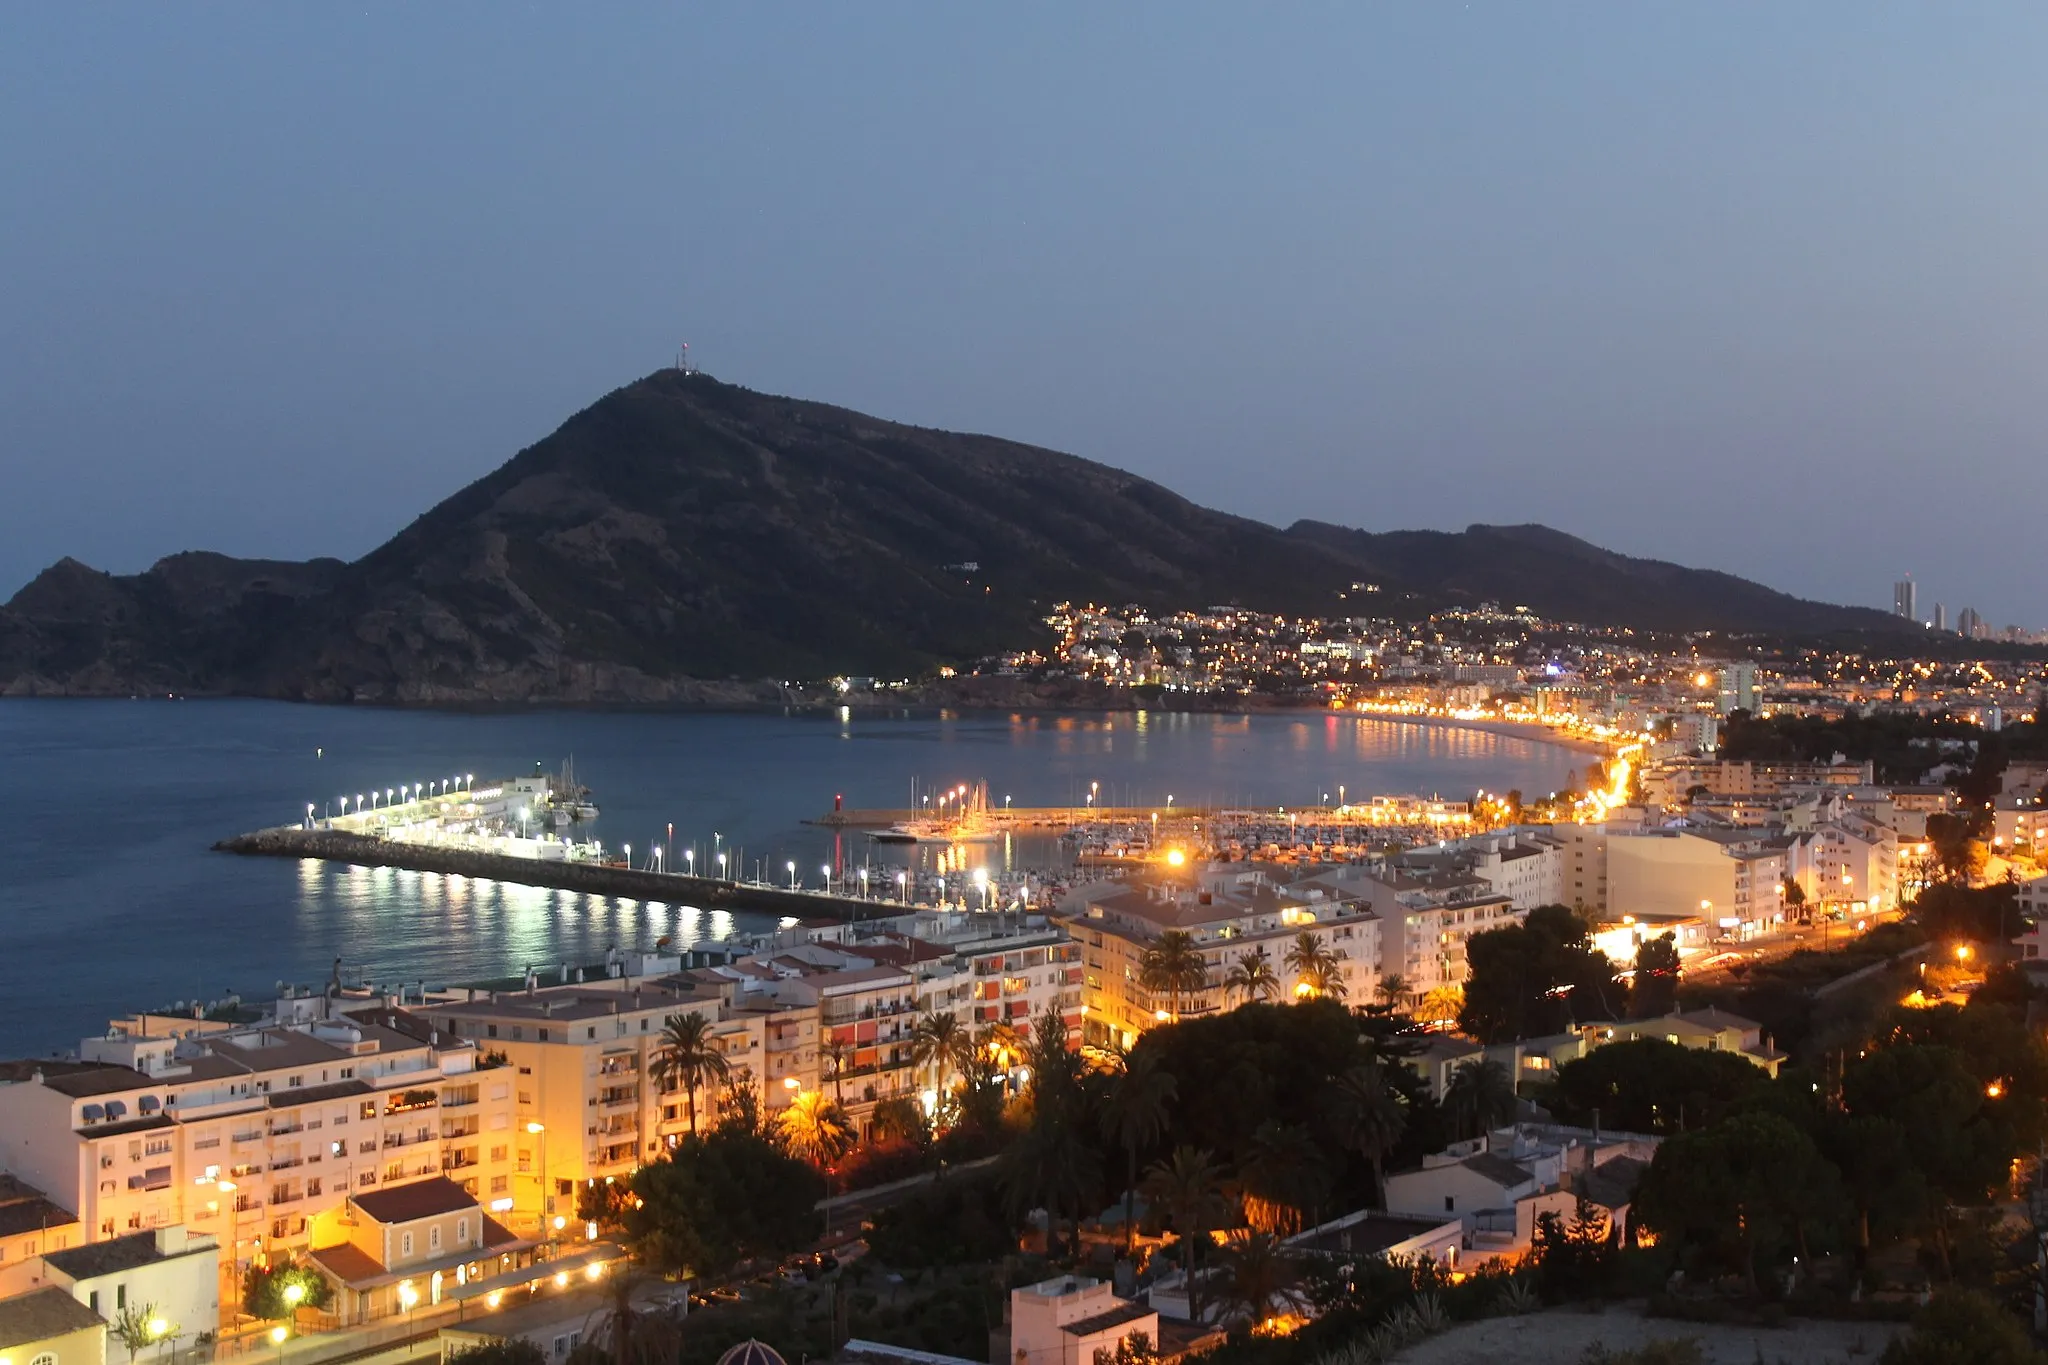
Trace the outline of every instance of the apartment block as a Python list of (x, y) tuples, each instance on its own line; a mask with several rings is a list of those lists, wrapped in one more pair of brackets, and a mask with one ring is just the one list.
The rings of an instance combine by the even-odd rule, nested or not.
[[(1379, 979), (1381, 921), (1354, 899), (1344, 899), (1319, 886), (1275, 887), (1256, 874), (1206, 879), (1202, 890), (1172, 883), (1088, 888), (1069, 902), (1070, 930), (1081, 943), (1085, 1014), (1083, 1035), (1088, 1043), (1129, 1047), (1145, 1029), (1166, 1019), (1200, 1017), (1240, 1004), (1224, 988), (1227, 973), (1244, 953), (1263, 953), (1273, 970), (1283, 999), (1307, 992), (1309, 986), (1287, 962), (1288, 953), (1303, 932), (1311, 935), (1338, 959), (1348, 1001), (1371, 1001)], [(1168, 993), (1149, 991), (1141, 980), (1145, 956), (1168, 929), (1189, 933), (1208, 969), (1207, 984), (1174, 1000)]]
[(510, 1185), (513, 1076), (476, 1046), (400, 1009), (324, 996), (286, 998), (263, 1024), (178, 1035), (123, 1032), (84, 1041), (79, 1061), (23, 1061), (0, 1065), (0, 1165), (76, 1215), (84, 1243), (180, 1225), (219, 1242), (223, 1305), (232, 1301), (242, 1270), (259, 1257), (307, 1250), (312, 1219), (356, 1192), (447, 1175), (480, 1199)]
[[(513, 1087), (510, 1129), (505, 1138), (512, 1159), (492, 1180), (485, 1203), (488, 1211), (525, 1221), (574, 1217), (578, 1186), (585, 1181), (622, 1178), (689, 1131), (690, 1099), (676, 1087), (662, 1088), (652, 1077), (667, 1020), (682, 1014), (700, 1014), (713, 1025), (713, 1039), (735, 1076), (760, 1078), (768, 1070), (769, 1018), (731, 1010), (729, 986), (684, 975), (641, 980), (623, 976), (504, 992), (479, 991), (420, 1007), (420, 1014), (436, 1028), (502, 1058)], [(714, 1085), (695, 1095), (696, 1121), (701, 1128), (716, 1121), (720, 1094)]]
[(1608, 839), (1609, 916), (1702, 916), (1710, 932), (1722, 937), (1747, 938), (1782, 927), (1784, 920), (1782, 885), (1788, 864), (1783, 839), (1758, 830), (1715, 828), (1659, 828), (1614, 835)]

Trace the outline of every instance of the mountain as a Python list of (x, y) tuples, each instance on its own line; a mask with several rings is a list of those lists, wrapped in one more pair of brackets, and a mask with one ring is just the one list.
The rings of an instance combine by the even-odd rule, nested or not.
[(912, 427), (821, 404), (757, 393), (704, 376), (665, 370), (609, 394), (355, 563), (250, 561), (203, 553), (174, 555), (139, 575), (112, 577), (66, 558), (42, 573), (0, 610), (0, 691), (21, 695), (231, 694), (383, 702), (719, 700), (755, 695), (763, 681), (845, 674), (903, 677), (1040, 639), (1046, 606), (1062, 599), (1196, 606), (1224, 602), (1295, 614), (1355, 612), (1339, 595), (1361, 578), (1380, 584), (1375, 614), (1486, 600), (1527, 605), (1549, 617), (1659, 629), (1898, 632), (1902, 624), (1882, 612), (1802, 601), (1729, 575), (1619, 556), (1538, 525), (1374, 534), (1306, 520), (1284, 529), (1197, 506), (1161, 486), (1102, 464), (1005, 440)]

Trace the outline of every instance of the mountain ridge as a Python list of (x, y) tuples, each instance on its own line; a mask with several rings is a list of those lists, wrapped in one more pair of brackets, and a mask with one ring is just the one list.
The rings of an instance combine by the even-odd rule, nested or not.
[(1227, 602), (1290, 614), (1361, 614), (1340, 595), (1363, 578), (1381, 585), (1375, 615), (1491, 600), (1526, 605), (1548, 617), (1659, 630), (1906, 633), (1906, 624), (1875, 610), (1808, 602), (1731, 575), (1620, 555), (1541, 525), (1373, 533), (1307, 519), (1282, 528), (1197, 505), (1164, 486), (1095, 461), (993, 437), (928, 429), (666, 370), (611, 391), (354, 562), (242, 560), (201, 550), (169, 556), (137, 575), (111, 576), (67, 558), (42, 571), (0, 609), (0, 693), (26, 695), (220, 694), (381, 703), (718, 701), (759, 696), (762, 681), (850, 674), (896, 677), (1031, 644), (1054, 600), (1136, 601), (1167, 608)]

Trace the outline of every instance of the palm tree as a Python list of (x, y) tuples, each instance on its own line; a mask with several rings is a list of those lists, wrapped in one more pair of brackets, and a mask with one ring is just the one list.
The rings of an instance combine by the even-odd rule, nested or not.
[(1343, 977), (1341, 953), (1328, 947), (1312, 930), (1302, 930), (1286, 952), (1285, 963), (1289, 969), (1295, 972), (1308, 994), (1342, 1000), (1348, 993), (1348, 986)]
[(1139, 982), (1147, 992), (1168, 994), (1171, 1014), (1176, 1020), (1181, 1012), (1181, 1002), (1184, 995), (1203, 989), (1208, 984), (1209, 964), (1201, 955), (1192, 935), (1182, 930), (1166, 930), (1143, 955), (1140, 962)]
[(1475, 1135), (1513, 1117), (1515, 1100), (1514, 1084), (1501, 1063), (1487, 1060), (1462, 1064), (1455, 1069), (1444, 1097), (1444, 1104), (1457, 1121), (1457, 1129), (1462, 1135), (1469, 1124)]
[(1159, 1065), (1156, 1053), (1148, 1050), (1131, 1055), (1110, 1091), (1101, 1124), (1104, 1137), (1122, 1147), (1127, 1155), (1128, 1177), (1124, 1203), (1124, 1246), (1128, 1254), (1134, 1237), (1134, 1206), (1138, 1177), (1139, 1150), (1160, 1141), (1166, 1130), (1169, 1107), (1178, 1095), (1176, 1077)]
[(1175, 1148), (1169, 1159), (1154, 1164), (1147, 1173), (1142, 1188), (1149, 1206), (1168, 1211), (1182, 1256), (1192, 1321), (1201, 1321), (1197, 1259), (1199, 1248), (1208, 1231), (1228, 1215), (1223, 1174), (1208, 1151), (1184, 1145)]
[(996, 1021), (983, 1026), (974, 1032), (971, 1048), (989, 1059), (997, 1068), (1006, 1072), (1015, 1066), (1025, 1050), (1024, 1041), (1015, 1027), (1005, 1021)]
[(834, 1089), (834, 1101), (843, 1104), (842, 1076), (847, 1062), (852, 1054), (852, 1048), (844, 1042), (836, 1039), (830, 1039), (821, 1048), (821, 1055), (827, 1064)]
[(791, 1153), (821, 1168), (829, 1167), (854, 1146), (853, 1126), (842, 1106), (819, 1091), (800, 1092), (778, 1119)]
[(1253, 1131), (1239, 1166), (1237, 1183), (1244, 1194), (1246, 1218), (1256, 1229), (1277, 1234), (1292, 1234), (1302, 1229), (1304, 1217), (1318, 1207), (1329, 1191), (1332, 1176), (1315, 1140), (1306, 1128), (1266, 1119)]
[(1464, 994), (1461, 986), (1445, 985), (1433, 988), (1424, 994), (1415, 1014), (1416, 1022), (1427, 1025), (1446, 1024), (1455, 1021), (1464, 1007)]
[(1384, 1072), (1375, 1061), (1349, 1069), (1336, 1079), (1333, 1095), (1333, 1118), (1342, 1143), (1365, 1156), (1372, 1166), (1376, 1201), (1384, 1208), (1384, 1159), (1405, 1134), (1408, 1114), (1399, 1094), (1389, 1085)]
[(973, 1044), (953, 1014), (927, 1012), (918, 1020), (910, 1035), (910, 1056), (914, 1066), (920, 1069), (930, 1066), (936, 1073), (936, 1090), (943, 1096), (947, 1091), (950, 1072), (964, 1065), (971, 1054)]
[(1270, 1000), (1280, 992), (1280, 982), (1269, 957), (1263, 948), (1243, 952), (1229, 970), (1223, 983), (1226, 996), (1236, 995), (1246, 1002)]
[(1255, 1329), (1276, 1309), (1287, 1313), (1305, 1308), (1308, 1299), (1302, 1290), (1300, 1266), (1271, 1232), (1235, 1233), (1218, 1251), (1225, 1273), (1220, 1297), (1231, 1317), (1241, 1316)]
[(1375, 993), (1381, 1003), (1390, 1008), (1397, 1008), (1403, 1003), (1410, 990), (1408, 981), (1400, 973), (1391, 973), (1382, 976), (1377, 985)]
[(693, 1012), (668, 1016), (657, 1044), (657, 1052), (650, 1069), (654, 1080), (665, 1090), (681, 1087), (685, 1090), (690, 1133), (697, 1133), (695, 1095), (701, 1086), (725, 1080), (729, 1073), (729, 1062), (713, 1040), (711, 1021), (704, 1014)]

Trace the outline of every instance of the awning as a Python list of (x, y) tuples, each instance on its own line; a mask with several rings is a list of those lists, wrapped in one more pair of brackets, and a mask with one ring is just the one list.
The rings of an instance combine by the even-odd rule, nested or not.
[(522, 1289), (537, 1282), (549, 1282), (562, 1275), (570, 1277), (568, 1287), (578, 1287), (589, 1283), (592, 1268), (605, 1266), (626, 1258), (626, 1251), (610, 1242), (586, 1243), (573, 1252), (452, 1287), (444, 1284), (443, 1299), (466, 1302), (515, 1289)]

